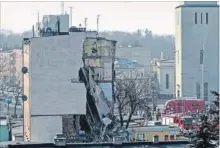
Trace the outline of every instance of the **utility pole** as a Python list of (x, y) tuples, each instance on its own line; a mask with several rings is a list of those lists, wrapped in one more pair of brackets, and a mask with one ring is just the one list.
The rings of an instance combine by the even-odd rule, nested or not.
[(97, 17), (97, 31), (99, 34), (99, 24), (100, 14), (98, 14)]
[(64, 12), (64, 3), (65, 2), (61, 1), (61, 13), (63, 16)]
[(88, 18), (86, 17), (84, 21), (85, 28), (87, 31), (87, 24)]
[(200, 51), (200, 57), (201, 71), (201, 84), (202, 82), (201, 87), (202, 90), (201, 93), (202, 91), (201, 95), (201, 99), (205, 100), (204, 99), (204, 45), (203, 43), (202, 48)]
[(72, 27), (72, 7), (69, 7), (70, 11), (70, 27)]
[(37, 16), (38, 28), (38, 32), (40, 29), (40, 21), (39, 16), (39, 12), (37, 12)]

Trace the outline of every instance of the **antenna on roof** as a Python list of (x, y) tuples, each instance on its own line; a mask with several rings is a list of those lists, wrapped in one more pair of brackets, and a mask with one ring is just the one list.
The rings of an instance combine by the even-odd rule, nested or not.
[(64, 12), (64, 3), (65, 2), (61, 1), (61, 13), (63, 16)]
[(97, 17), (97, 32), (99, 32), (99, 22), (100, 14), (98, 14)]
[(98, 14), (97, 17), (97, 38), (99, 35), (99, 22), (100, 14)]
[(68, 7), (70, 8), (70, 27), (72, 27), (72, 7)]
[(39, 17), (39, 13), (38, 11), (37, 16), (38, 26), (38, 30), (40, 30), (40, 21)]
[(87, 24), (88, 18), (86, 17), (84, 21), (85, 25), (84, 23), (85, 26), (85, 29), (87, 29)]

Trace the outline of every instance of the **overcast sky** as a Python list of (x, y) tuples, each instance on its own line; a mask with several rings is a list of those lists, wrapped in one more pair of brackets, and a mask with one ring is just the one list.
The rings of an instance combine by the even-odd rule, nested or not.
[[(88, 29), (96, 29), (96, 18), (97, 14), (101, 14), (100, 21), (100, 30), (113, 30), (134, 31), (139, 28), (145, 28), (152, 29), (153, 33), (160, 34), (174, 34), (175, 8), (178, 4), (178, 2), (64, 2), (64, 10), (69, 14), (69, 7), (73, 7), (73, 18), (72, 25), (77, 26), (81, 23), (83, 26), (84, 18), (87, 17), (88, 19)], [(40, 14), (40, 21), (43, 14), (57, 14), (61, 13), (61, 2), (1, 2), (1, 9), (0, 7), (1, 15), (1, 29), (9, 29), (19, 33), (31, 29), (32, 25), (36, 23), (37, 19), (37, 12), (41, 13)]]

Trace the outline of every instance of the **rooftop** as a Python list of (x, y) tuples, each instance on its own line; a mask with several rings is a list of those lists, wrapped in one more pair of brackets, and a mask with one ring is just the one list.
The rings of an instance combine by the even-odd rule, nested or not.
[(159, 126), (153, 126), (141, 127), (131, 128), (135, 130), (135, 131), (148, 132), (158, 132), (167, 131), (171, 131), (180, 132), (180, 129), (176, 127), (172, 127), (163, 125)]
[[(174, 141), (172, 142), (161, 142), (157, 144), (155, 144), (152, 142), (141, 142), (125, 143), (114, 145), (116, 144), (110, 143), (93, 144), (91, 143), (78, 143), (70, 144), (72, 143), (67, 144), (62, 148), (73, 148), (71, 147), (78, 148), (86, 147), (90, 148), (92, 147), (95, 148), (111, 148), (115, 147), (130, 148), (134, 148), (134, 146), (137, 148), (144, 148), (142, 147), (149, 148), (162, 148), (160, 147), (169, 148), (185, 148), (186, 145), (190, 143), (187, 141)], [(24, 142), (19, 142), (13, 141), (15, 142), (4, 142), (0, 143), (0, 146), (11, 148), (21, 148), (25, 147), (28, 148), (32, 148), (45, 147), (50, 148), (57, 147), (52, 143), (42, 143)]]
[(180, 2), (180, 4), (175, 8), (188, 7), (219, 7), (218, 2), (219, 1), (182, 1), (184, 2)]

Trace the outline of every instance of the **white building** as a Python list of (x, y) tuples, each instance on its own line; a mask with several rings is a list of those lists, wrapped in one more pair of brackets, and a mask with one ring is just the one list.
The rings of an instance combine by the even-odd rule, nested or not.
[(196, 96), (199, 98), (203, 98), (209, 101), (213, 94), (210, 94), (210, 90), (219, 90), (219, 6), (216, 2), (212, 1), (208, 2), (202, 1), (204, 2), (189, 2), (182, 2), (181, 5), (177, 6), (175, 11), (176, 15), (175, 40), (176, 51), (175, 58), (176, 59), (175, 66), (175, 72), (176, 76), (175, 85), (176, 95), (181, 97)]
[(171, 59), (163, 59), (163, 56), (161, 59), (157, 60), (153, 63), (153, 71), (157, 80), (158, 80), (159, 86), (159, 99), (165, 99), (165, 100), (169, 99), (173, 99), (174, 91), (174, 65), (175, 61)]

